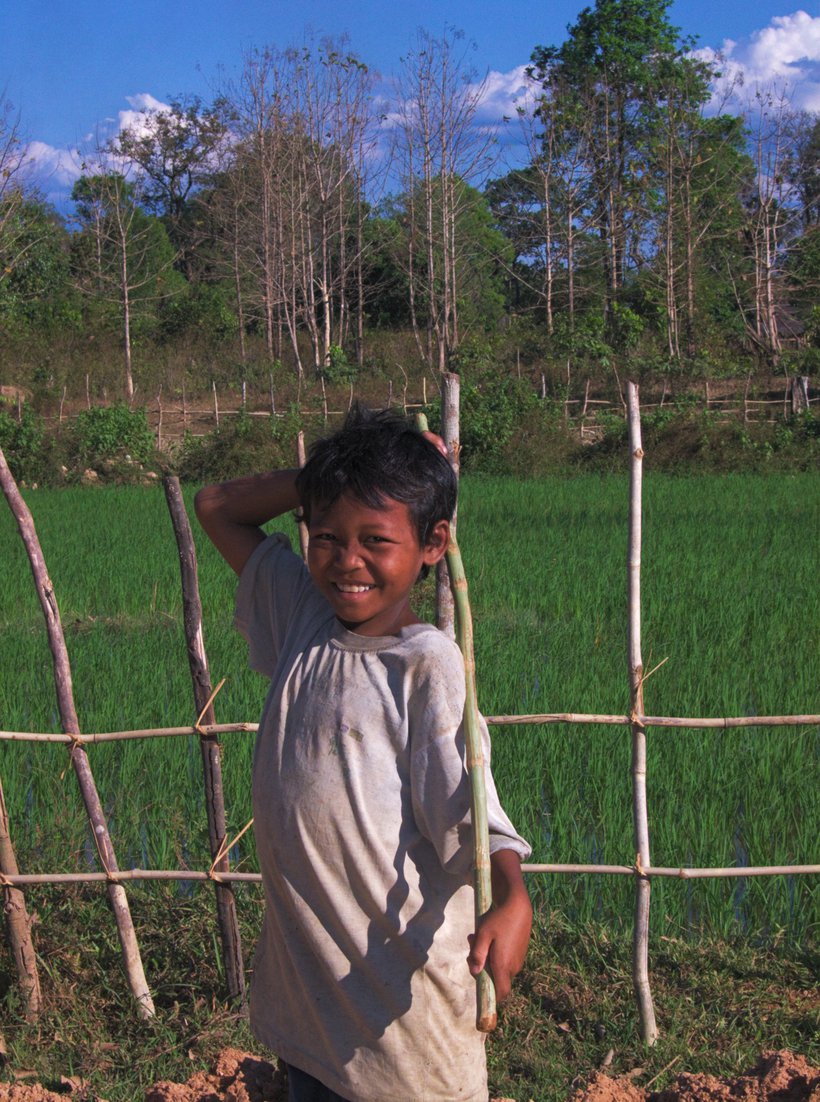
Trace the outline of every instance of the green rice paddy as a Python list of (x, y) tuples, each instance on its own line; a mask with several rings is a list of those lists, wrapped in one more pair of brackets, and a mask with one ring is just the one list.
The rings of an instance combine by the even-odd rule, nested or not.
[[(644, 480), (642, 657), (646, 670), (664, 662), (645, 684), (646, 713), (697, 717), (820, 713), (820, 482), (815, 475), (675, 478), (647, 473)], [(626, 601), (627, 479), (618, 475), (527, 481), (475, 477), (463, 481), (458, 530), (473, 602), (480, 705), (486, 714), (557, 712), (627, 713)], [(195, 719), (183, 633), (178, 559), (163, 493), (154, 487), (39, 490), (27, 495), (58, 599), (69, 648), (79, 722), (85, 732), (183, 725)], [(820, 731), (815, 727), (753, 727), (735, 730), (649, 729), (647, 781), (653, 864), (701, 866), (817, 863), (820, 834)], [(556, 725), (494, 728), (494, 771), (504, 804), (540, 862), (633, 863), (629, 730), (623, 727)], [(89, 751), (121, 866), (204, 868), (209, 864), (197, 740), (177, 738), (99, 745)], [(778, 876), (711, 881), (653, 880), (653, 931), (656, 935), (701, 930), (769, 937), (812, 937), (820, 920), (820, 877)], [(77, 871), (95, 862), (66, 748), (41, 744), (2, 742), (0, 773), (22, 872)], [(59, 731), (48, 646), (28, 564), (8, 508), (0, 508), (0, 728), (24, 731)], [(194, 525), (212, 680), (228, 679), (216, 702), (217, 721), (257, 721), (266, 683), (246, 668), (245, 644), (231, 626), (235, 579)], [(530, 881), (541, 902), (580, 923), (590, 918), (626, 927), (631, 921), (631, 885), (625, 877), (540, 875)], [(223, 738), (228, 829), (236, 835), (249, 819), (252, 735), (236, 733)], [(246, 833), (233, 855), (244, 870), (256, 868), (252, 842)], [(430, 615), (430, 588), (420, 591), (422, 612)]]

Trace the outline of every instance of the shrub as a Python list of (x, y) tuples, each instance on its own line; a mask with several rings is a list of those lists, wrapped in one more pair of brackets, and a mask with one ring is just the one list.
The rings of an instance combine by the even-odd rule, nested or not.
[(132, 410), (122, 402), (108, 407), (92, 407), (79, 413), (73, 426), (73, 448), (76, 458), (80, 463), (91, 466), (125, 460), (140, 464), (148, 463), (153, 456), (155, 448), (154, 437), (148, 423), (145, 409)]
[(11, 471), (16, 480), (41, 481), (47, 464), (45, 434), (42, 419), (35, 414), (29, 406), (23, 406), (20, 420), (0, 408), (0, 444)]
[(285, 413), (275, 418), (254, 418), (243, 412), (220, 425), (218, 429), (204, 437), (194, 437), (187, 433), (171, 464), (182, 480), (199, 483), (225, 480), (255, 471), (295, 466), (294, 443), (297, 433), (303, 426), (302, 416), (294, 406)]

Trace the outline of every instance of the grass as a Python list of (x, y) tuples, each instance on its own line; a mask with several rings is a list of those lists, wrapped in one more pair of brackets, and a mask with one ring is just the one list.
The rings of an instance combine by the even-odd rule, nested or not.
[[(814, 476), (679, 479), (649, 474), (645, 488), (643, 576), (645, 667), (667, 660), (646, 682), (646, 708), (652, 714), (716, 716), (818, 712), (820, 598), (816, 587), (820, 496)], [(487, 715), (555, 711), (626, 713), (626, 485), (620, 476), (590, 476), (569, 480), (465, 479), (459, 530), (475, 613), (479, 700)], [(134, 488), (44, 490), (29, 495), (65, 624), (81, 726), (88, 731), (179, 725), (195, 718), (183, 639), (176, 549), (161, 491)], [(648, 790), (654, 864), (664, 865), (789, 864), (815, 862), (820, 826), (820, 732), (815, 728), (649, 731)], [(623, 727), (564, 726), (496, 728), (494, 770), (505, 804), (541, 861), (633, 862), (628, 733)], [(192, 738), (96, 746), (91, 759), (123, 864), (203, 867), (207, 851), (199, 750)], [(656, 932), (672, 936), (706, 926), (718, 934), (815, 935), (820, 895), (815, 878), (654, 882)], [(87, 832), (62, 747), (4, 744), (2, 778), (18, 851), (29, 871), (81, 868), (90, 859)], [(58, 730), (42, 622), (22, 548), (7, 514), (0, 514), (0, 661), (7, 674), (0, 685), (0, 713), (5, 729)], [(214, 682), (228, 678), (215, 706), (219, 720), (256, 720), (266, 685), (246, 668), (245, 647), (231, 626), (234, 580), (196, 528), (206, 639)], [(538, 901), (576, 921), (629, 925), (631, 886), (624, 879), (550, 877), (534, 882)], [(224, 738), (226, 800), (232, 834), (250, 819), (250, 736), (237, 733)], [(254, 851), (247, 835), (238, 856), (254, 868)], [(419, 595), (428, 615), (432, 591), (429, 585)]]
[[(733, 1074), (751, 1067), (761, 1051), (787, 1047), (820, 1064), (820, 1016), (816, 991), (817, 953), (780, 942), (766, 946), (706, 937), (695, 942), (679, 938), (660, 940), (653, 955), (653, 981), (662, 1037), (651, 1051), (639, 1044), (629, 977), (629, 938), (597, 924), (571, 926), (560, 913), (541, 911), (527, 963), (487, 1045), (492, 1097), (549, 1102), (565, 1098), (571, 1082), (600, 1066), (611, 1048), (611, 1074), (643, 1068), (635, 1083), (661, 1089), (681, 1070)], [(271, 1058), (251, 1036), (244, 1018), (224, 1002), (224, 988), (214, 949), (211, 892), (204, 889), (184, 899), (169, 888), (132, 889), (131, 904), (155, 995), (158, 1016), (151, 1023), (137, 1020), (122, 977), (117, 942), (101, 890), (41, 888), (31, 892), (41, 918), (37, 938), (47, 1008), (37, 1024), (25, 1023), (14, 992), (0, 984), (6, 1052), (5, 1080), (24, 1070), (48, 1087), (57, 1090), (61, 1074), (85, 1081), (91, 1096), (114, 1102), (137, 1102), (149, 1085), (162, 1078), (182, 1082), (197, 1070), (209, 1068), (219, 1050), (230, 1045)], [(243, 887), (237, 895), (245, 942), (254, 939), (260, 920), (259, 891)], [(184, 936), (168, 937), (170, 930), (184, 931)]]
[[(596, 1067), (611, 1046), (615, 1071), (644, 1065), (646, 1081), (674, 1060), (674, 1070), (743, 1070), (762, 1048), (792, 1047), (817, 1060), (816, 940), (820, 897), (816, 877), (653, 883), (653, 983), (663, 1040), (650, 1054), (640, 1050), (628, 975), (631, 886), (624, 878), (533, 877), (539, 922), (528, 966), (489, 1050), (494, 1091), (517, 1100), (562, 1098), (571, 1077)], [(648, 472), (645, 482), (643, 578), (645, 666), (668, 660), (646, 683), (646, 706), (652, 714), (716, 715), (818, 712), (820, 596), (817, 589), (820, 492), (816, 475), (673, 478)], [(487, 714), (551, 711), (625, 712), (628, 707), (625, 630), (626, 482), (622, 476), (595, 476), (558, 480), (464, 479), (459, 537), (474, 606), (480, 704)], [(45, 977), (47, 1012), (35, 1027), (21, 1021), (6, 959), (0, 960), (1, 1017), (10, 1069), (30, 1068), (47, 1083), (63, 1073), (87, 1076), (110, 1102), (136, 1099), (144, 1086), (160, 1077), (185, 1078), (227, 1042), (254, 1049), (243, 1021), (223, 1004), (210, 892), (145, 886), (128, 888), (159, 1019), (151, 1024), (133, 1022), (112, 924), (98, 889), (31, 889), (28, 904), (41, 915), (35, 935)], [(86, 731), (177, 725), (194, 719), (183, 637), (176, 551), (161, 491), (131, 487), (29, 492), (28, 496), (63, 615), (81, 725)], [(653, 863), (705, 865), (815, 862), (820, 826), (820, 732), (812, 728), (767, 729), (761, 726), (737, 731), (650, 731), (648, 782)], [(541, 860), (632, 863), (628, 733), (622, 728), (562, 727), (495, 729), (494, 771), (505, 805)], [(167, 868), (207, 865), (199, 751), (193, 739), (96, 746), (90, 754), (121, 862)], [(1, 775), (21, 867), (30, 872), (88, 868), (94, 860), (64, 748), (4, 743)], [(5, 730), (58, 730), (47, 647), (26, 561), (8, 513), (0, 514), (0, 715)], [(234, 579), (196, 532), (212, 679), (229, 678), (216, 705), (218, 720), (256, 720), (265, 684), (245, 667), (244, 647), (230, 625)], [(231, 832), (248, 821), (251, 739), (239, 733), (224, 739), (225, 790)], [(246, 943), (252, 945), (259, 920), (259, 893), (244, 887), (239, 893)], [(256, 860), (247, 834), (237, 856), (250, 869)], [(428, 584), (418, 596), (428, 616), (433, 592)]]

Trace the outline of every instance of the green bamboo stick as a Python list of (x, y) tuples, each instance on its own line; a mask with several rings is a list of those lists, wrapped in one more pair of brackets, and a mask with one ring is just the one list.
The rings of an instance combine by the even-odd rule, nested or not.
[[(468, 776), (470, 781), (474, 852), (473, 872), (476, 930), (483, 916), (492, 908), (492, 889), (484, 757), (477, 699), (473, 637), (473, 628), (466, 576), (460, 551), (455, 537), (451, 534), (446, 559), (455, 606), (456, 640), (463, 655), (466, 689), (464, 720)], [(495, 989), (492, 979), (485, 968), (476, 978), (477, 1006), (476, 1027), (483, 1032), (492, 1032), (497, 1023)], [(429, 431), (425, 414), (417, 414), (416, 423), (420, 432)]]

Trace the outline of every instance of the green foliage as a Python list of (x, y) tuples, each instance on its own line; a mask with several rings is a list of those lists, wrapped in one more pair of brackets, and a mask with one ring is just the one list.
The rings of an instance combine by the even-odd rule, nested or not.
[(141, 408), (131, 410), (125, 403), (119, 403), (108, 407), (99, 406), (80, 411), (73, 425), (73, 443), (75, 454), (81, 463), (92, 466), (117, 460), (125, 460), (145, 464), (153, 457), (155, 446), (154, 436), (149, 427), (145, 410)]
[(263, 470), (294, 465), (295, 458), (293, 441), (297, 433), (306, 426), (306, 421), (296, 407), (292, 406), (284, 413), (272, 418), (251, 417), (245, 410), (230, 419), (224, 418), (218, 429), (205, 436), (197, 437), (187, 434), (172, 461), (172, 466), (182, 479), (193, 482), (220, 481), (240, 476), (254, 470)]
[(239, 327), (236, 315), (229, 305), (224, 294), (219, 288), (203, 284), (188, 285), (180, 274), (173, 272), (179, 287), (176, 293), (167, 293), (163, 298), (159, 313), (160, 334), (165, 338), (195, 337), (199, 340), (218, 346), (224, 344), (237, 336)]
[(333, 385), (349, 384), (355, 380), (358, 372), (357, 364), (349, 359), (344, 349), (336, 344), (331, 344), (326, 361), (320, 371), (322, 378), (327, 382)]
[(68, 261), (68, 234), (62, 221), (48, 205), (33, 198), (18, 203), (12, 210), (0, 203), (0, 322), (7, 335), (50, 334), (58, 328), (77, 328), (79, 314), (70, 280)]
[(43, 478), (45, 464), (45, 434), (42, 419), (36, 415), (28, 405), (23, 405), (20, 421), (0, 406), (0, 444), (15, 480), (37, 481)]

